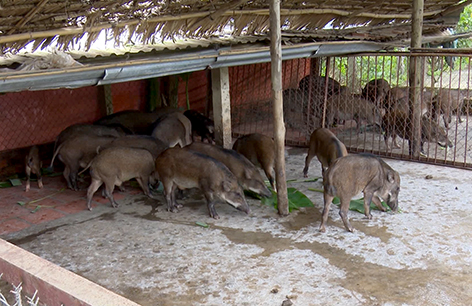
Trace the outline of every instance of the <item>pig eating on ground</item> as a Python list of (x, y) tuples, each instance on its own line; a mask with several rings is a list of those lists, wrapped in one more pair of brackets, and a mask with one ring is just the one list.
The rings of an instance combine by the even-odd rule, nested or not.
[(237, 139), (233, 146), (233, 150), (241, 154), (254, 164), (260, 166), (264, 171), (266, 175), (269, 180), (271, 187), (276, 191), (275, 184), (275, 147), (274, 140), (270, 137), (262, 134), (256, 133), (245, 135)]
[(156, 178), (162, 182), (166, 198), (168, 211), (177, 212), (179, 206), (175, 200), (175, 188), (181, 189), (198, 188), (202, 191), (206, 199), (209, 213), (212, 218), (219, 219), (219, 217), (214, 206), (218, 199), (228, 203), (237, 209), (244, 212), (249, 213), (250, 209), (246, 201), (242, 190), (238, 183), (237, 179), (231, 171), (222, 163), (206, 155), (184, 148), (175, 147), (165, 151), (155, 160), (155, 172)]
[(364, 195), (364, 202), (365, 216), (369, 219), (373, 218), (370, 212), (370, 206), (371, 200), (382, 211), (386, 210), (381, 203), (381, 199), (385, 200), (388, 206), (394, 211), (398, 208), (398, 196), (400, 188), (400, 175), (381, 159), (373, 155), (367, 154), (357, 154), (355, 155), (349, 155), (339, 158), (330, 166), (325, 174), (323, 182), (324, 188), (324, 207), (322, 215), (322, 220), (319, 231), (325, 232), (325, 227), (328, 217), (329, 211), (333, 198), (337, 195), (340, 199), (340, 215), (347, 230), (351, 232), (354, 230), (348, 219), (348, 211), (351, 199), (360, 192), (363, 191)]
[(265, 184), (265, 183), (260, 173), (254, 165), (246, 158), (244, 156), (233, 150), (226, 149), (219, 146), (199, 142), (195, 142), (188, 146), (188, 149), (207, 155), (223, 163), (237, 178), (244, 190), (249, 190), (265, 197), (270, 197), (272, 194)]

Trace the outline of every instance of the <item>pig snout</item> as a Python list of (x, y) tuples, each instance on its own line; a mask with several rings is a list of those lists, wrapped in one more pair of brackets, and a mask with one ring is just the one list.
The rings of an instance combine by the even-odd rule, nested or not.
[(232, 206), (239, 210), (248, 214), (250, 213), (250, 209), (248, 204), (242, 193), (242, 191), (240, 192), (234, 192), (234, 191), (229, 194), (225, 196), (224, 197), (225, 202), (226, 201)]
[(248, 187), (249, 190), (264, 197), (271, 197), (272, 195), (272, 193), (265, 184), (256, 180), (252, 180), (251, 184)]
[(393, 197), (390, 195), (389, 195), (387, 200), (387, 204), (391, 209), (392, 211), (396, 211), (398, 207), (398, 197)]

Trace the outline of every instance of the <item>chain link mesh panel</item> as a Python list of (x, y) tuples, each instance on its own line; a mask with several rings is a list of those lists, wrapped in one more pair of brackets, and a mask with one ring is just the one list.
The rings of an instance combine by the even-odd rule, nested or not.
[[(290, 145), (308, 145), (309, 137), (313, 130), (320, 127), (327, 127), (333, 130), (338, 137), (351, 152), (369, 152), (384, 156), (471, 168), (469, 118), (471, 94), (469, 90), (470, 72), (470, 56), (443, 54), (409, 56), (405, 53), (384, 53), (380, 54), (312, 59), (300, 59), (283, 62), (283, 81), (284, 117), (286, 128), (286, 142)], [(273, 135), (270, 71), (270, 64), (260, 64), (232, 68), (230, 72), (233, 125), (235, 135), (257, 132)], [(409, 142), (413, 129), (410, 113), (412, 109), (408, 83), (408, 74), (410, 61), (416, 61), (420, 66), (421, 83), (419, 90), (421, 116), (419, 120), (420, 127), (417, 131), (421, 147), (421, 156), (415, 158), (411, 155)]]

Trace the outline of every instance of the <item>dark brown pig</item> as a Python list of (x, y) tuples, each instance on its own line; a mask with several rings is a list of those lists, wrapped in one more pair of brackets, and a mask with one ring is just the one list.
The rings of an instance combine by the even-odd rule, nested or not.
[(200, 136), (203, 143), (205, 140), (209, 143), (214, 143), (215, 138), (214, 133), (214, 121), (195, 110), (188, 110), (183, 113), (190, 121), (192, 129), (192, 140), (194, 140), (194, 135)]
[(235, 151), (223, 148), (219, 146), (197, 142), (195, 142), (188, 146), (188, 149), (194, 151), (207, 155), (223, 163), (237, 178), (244, 190), (248, 190), (256, 193), (262, 196), (270, 197), (272, 194), (265, 184), (265, 183), (260, 173), (257, 169), (247, 158)]
[(243, 155), (244, 156), (255, 165), (261, 167), (269, 180), (271, 187), (276, 191), (275, 182), (275, 145), (274, 140), (270, 137), (262, 134), (256, 133), (245, 135), (237, 139), (233, 146), (233, 150)]
[(117, 125), (122, 126), (128, 130), (135, 134), (142, 135), (150, 135), (152, 132), (152, 126), (154, 122), (160, 118), (160, 117), (169, 113), (178, 112), (176, 108), (167, 107), (157, 109), (153, 112), (145, 112), (137, 110), (127, 110), (118, 112), (104, 117), (96, 121), (94, 124), (99, 125), (109, 126), (113, 126)]
[(67, 139), (75, 137), (79, 135), (102, 136), (110, 136), (117, 137), (126, 135), (126, 129), (119, 126), (119, 125), (110, 126), (105, 126), (89, 124), (74, 124), (64, 129), (56, 138), (53, 152), (55, 152), (57, 147), (61, 145)]
[(175, 200), (175, 188), (181, 189), (198, 188), (202, 191), (206, 199), (210, 217), (220, 219), (213, 205), (219, 200), (226, 202), (237, 209), (244, 212), (249, 213), (250, 210), (237, 179), (231, 171), (222, 163), (206, 155), (184, 148), (175, 147), (165, 151), (155, 160), (155, 174), (162, 183), (164, 187), (164, 191), (166, 198), (168, 211), (177, 212), (179, 206)]
[(312, 94), (325, 96), (325, 88), (327, 88), (327, 93), (328, 97), (333, 96), (331, 95), (339, 94), (341, 90), (341, 86), (339, 82), (329, 76), (326, 80), (325, 76), (308, 75), (300, 80), (299, 84), (299, 88), (303, 93), (308, 93), (311, 87)]
[[(406, 114), (410, 114), (409, 91), (409, 87), (394, 87), (389, 90), (384, 105), (387, 111), (393, 110)], [(421, 92), (421, 111), (422, 115), (425, 115), (431, 111), (431, 107), (432, 95), (430, 91), (426, 90)]]
[(177, 112), (172, 113), (160, 117), (157, 121), (153, 123), (153, 127), (152, 136), (160, 140), (168, 146), (166, 147), (173, 147), (179, 144), (182, 148), (192, 143), (192, 128), (190, 120), (182, 114)]
[(327, 126), (329, 127), (333, 125), (335, 119), (339, 121), (355, 119), (357, 126), (359, 131), (362, 121), (366, 121), (369, 124), (381, 125), (381, 120), (383, 113), (383, 109), (378, 108), (375, 104), (357, 95), (343, 94), (335, 95), (329, 98), (327, 102)]
[(144, 194), (154, 199), (149, 189), (149, 182), (154, 183), (154, 176), (150, 175), (155, 171), (154, 159), (152, 155), (148, 150), (136, 148), (122, 147), (113, 147), (101, 151), (89, 164), (83, 171), (90, 167), (90, 173), (92, 180), (87, 192), (87, 208), (92, 211), (91, 203), (93, 195), (104, 182), (105, 186), (105, 195), (110, 201), (113, 207), (118, 207), (118, 203), (113, 199), (113, 191), (115, 186), (121, 186), (123, 182), (135, 178), (143, 190)]
[(435, 119), (439, 118), (439, 115), (442, 114), (445, 127), (449, 129), (449, 124), (451, 123), (452, 113), (455, 112), (457, 113), (457, 118), (459, 123), (462, 123), (461, 113), (465, 98), (470, 98), (470, 94), (467, 90), (453, 89), (440, 88), (438, 93), (433, 99), (433, 118)]
[[(406, 140), (410, 140), (411, 130), (411, 121), (408, 115), (402, 112), (397, 112), (393, 110), (387, 113), (383, 118), (382, 127), (384, 131), (384, 139), (387, 150), (389, 150), (388, 140), (391, 136), (393, 140), (393, 145), (396, 149), (400, 147), (396, 141), (396, 135)], [(421, 133), (420, 148), (421, 152), (424, 152), (424, 142), (437, 142), (440, 146), (445, 147), (445, 146), (452, 147), (453, 145), (447, 136), (445, 130), (434, 121), (427, 117), (423, 116), (421, 118)]]
[(97, 154), (97, 148), (105, 146), (114, 140), (117, 137), (107, 136), (98, 136), (81, 135), (68, 139), (61, 144), (56, 150), (51, 162), (51, 168), (56, 156), (63, 162), (65, 166), (63, 174), (67, 182), (68, 188), (78, 191), (77, 178), (78, 171), (80, 167), (86, 167)]
[(151, 136), (143, 135), (128, 135), (120, 137), (115, 139), (111, 142), (103, 147), (100, 148), (100, 150), (112, 147), (126, 147), (144, 149), (148, 150), (152, 155), (154, 159), (161, 153), (168, 148), (166, 144), (160, 140), (155, 138)]
[(390, 90), (390, 86), (388, 82), (386, 80), (382, 79), (373, 79), (366, 84), (362, 91), (362, 97), (373, 103), (378, 107), (382, 107), (382, 103), (384, 102), (389, 90)]
[(398, 206), (398, 196), (400, 189), (400, 175), (381, 159), (373, 155), (367, 154), (357, 154), (355, 155), (348, 155), (338, 159), (329, 167), (323, 180), (324, 188), (324, 207), (322, 215), (322, 220), (319, 231), (325, 232), (325, 227), (328, 217), (330, 207), (335, 196), (338, 196), (340, 200), (340, 215), (347, 230), (353, 232), (354, 230), (351, 225), (348, 218), (348, 212), (350, 201), (354, 196), (363, 191), (365, 215), (368, 219), (372, 218), (370, 211), (370, 203), (373, 202), (382, 211), (386, 210), (381, 203), (382, 198), (394, 212)]
[(35, 174), (37, 177), (38, 182), (38, 186), (40, 189), (43, 188), (43, 184), (42, 180), (41, 171), (42, 163), (39, 157), (39, 151), (37, 146), (32, 146), (28, 154), (25, 159), (25, 170), (27, 179), (26, 184), (25, 192), (26, 190), (26, 192), (30, 190), (30, 179), (31, 173)]
[(348, 154), (345, 146), (329, 129), (323, 128), (317, 128), (311, 135), (310, 139), (310, 143), (308, 153), (305, 162), (305, 166), (303, 170), (304, 177), (308, 177), (307, 176), (309, 165), (314, 156), (318, 156), (317, 157), (321, 164), (323, 177), (328, 167), (338, 158), (344, 156)]

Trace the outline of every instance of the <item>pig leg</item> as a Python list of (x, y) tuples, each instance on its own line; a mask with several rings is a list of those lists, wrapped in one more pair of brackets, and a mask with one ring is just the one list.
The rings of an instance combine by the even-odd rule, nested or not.
[(74, 189), (70, 180), (70, 173), (71, 171), (69, 166), (67, 165), (66, 165), (63, 172), (63, 175), (66, 180), (68, 188), (72, 190), (74, 190)]
[(43, 188), (43, 183), (42, 179), (41, 170), (39, 169), (36, 174), (37, 176), (38, 184), (38, 188), (41, 189)]
[(77, 176), (79, 167), (78, 163), (77, 165), (73, 165), (70, 167), (70, 171), (69, 178), (71, 184), (73, 188), (72, 189), (76, 191), (78, 191), (79, 190), (77, 182)]
[(174, 191), (175, 191), (174, 183), (171, 181), (162, 180), (163, 185), (164, 187), (164, 191), (166, 199), (167, 205), (167, 211), (174, 212), (174, 213), (179, 211), (178, 210), (174, 205), (175, 199)]
[(335, 196), (329, 195), (325, 192), (324, 195), (324, 208), (322, 214), (322, 221), (319, 230), (320, 232), (324, 232), (326, 231), (325, 226), (327, 222), (330, 206), (334, 197)]
[(105, 182), (105, 193), (107, 197), (110, 201), (112, 205), (113, 208), (116, 208), (120, 205), (114, 200), (113, 195), (113, 191), (115, 186), (113, 183)]
[(31, 169), (27, 164), (26, 169), (26, 174), (27, 178), (25, 192), (28, 192), (30, 189), (30, 181)]
[(348, 198), (340, 197), (340, 210), (339, 215), (340, 215), (346, 229), (351, 232), (354, 232), (354, 230), (349, 221), (348, 217), (348, 213), (350, 202), (350, 198)]
[(88, 210), (92, 211), (91, 203), (93, 195), (98, 189), (102, 184), (102, 182), (101, 180), (93, 179), (92, 177), (92, 181), (87, 191), (87, 206)]
[(305, 161), (305, 166), (303, 170), (303, 174), (305, 178), (306, 177), (308, 176), (307, 174), (309, 167), (309, 165), (312, 159), (314, 158), (315, 154), (315, 146), (310, 144), (310, 147), (307, 155)]
[[(372, 216), (370, 212), (370, 203), (372, 202), (373, 194), (374, 193), (369, 192), (365, 192), (364, 195), (364, 203), (365, 217), (370, 220), (371, 218), (372, 220)], [(349, 205), (348, 206), (349, 208)]]
[(149, 179), (145, 177), (141, 177), (143, 178), (136, 178), (137, 181), (142, 189), (144, 194), (149, 197), (153, 199), (158, 199), (150, 192), (149, 185)]
[(386, 210), (386, 208), (382, 205), (381, 201), (377, 196), (373, 196), (372, 198), (372, 202), (377, 206), (377, 208), (383, 212), (387, 211)]
[(207, 201), (207, 205), (210, 216), (211, 217), (215, 219), (220, 219), (220, 217), (218, 215), (214, 206), (216, 201), (212, 195), (208, 193), (205, 193), (205, 197)]

